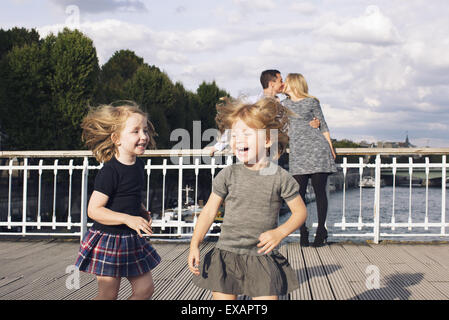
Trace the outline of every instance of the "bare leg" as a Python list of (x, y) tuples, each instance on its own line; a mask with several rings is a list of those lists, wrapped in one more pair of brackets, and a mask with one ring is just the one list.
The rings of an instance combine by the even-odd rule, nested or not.
[(126, 278), (130, 281), (132, 288), (132, 295), (127, 299), (132, 300), (150, 300), (154, 292), (154, 285), (152, 275), (150, 271), (146, 273), (139, 276), (134, 277), (130, 277)]
[(116, 300), (117, 298), (120, 286), (121, 279), (120, 277), (116, 278), (117, 277), (101, 276), (97, 276), (98, 292), (97, 296), (93, 299), (96, 300)]
[(235, 300), (237, 299), (237, 295), (228, 294), (217, 292), (212, 292), (213, 300)]
[(256, 300), (278, 300), (278, 296), (262, 296), (258, 297), (254, 297), (251, 299)]

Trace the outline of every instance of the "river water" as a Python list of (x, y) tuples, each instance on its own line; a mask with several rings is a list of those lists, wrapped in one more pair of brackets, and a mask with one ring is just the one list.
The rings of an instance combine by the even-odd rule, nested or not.
[[(343, 230), (339, 227), (335, 227), (333, 223), (341, 223), (343, 212), (343, 191), (337, 191), (329, 194), (328, 214), (326, 224), (329, 234), (329, 241), (356, 240), (372, 240), (373, 236), (365, 237), (355, 237), (347, 238), (340, 236), (333, 236), (332, 234), (341, 234), (346, 233), (355, 234), (372, 233), (372, 227), (365, 227), (360, 230), (355, 227), (347, 228)], [(395, 189), (395, 196), (394, 213), (396, 222), (408, 222), (410, 207), (410, 190), (408, 186), (397, 186)], [(411, 197), (411, 212), (412, 222), (420, 223), (424, 223), (425, 219), (426, 205), (426, 187), (413, 186)], [(360, 188), (346, 189), (345, 214), (346, 222), (357, 223), (360, 211)], [(442, 192), (440, 187), (428, 188), (428, 219), (429, 223), (441, 221)], [(390, 223), (393, 212), (393, 186), (386, 186), (381, 188), (380, 203), (380, 213), (381, 223)], [(374, 188), (362, 188), (362, 222), (367, 223), (373, 223), (374, 205)], [(383, 233), (419, 234), (440, 233), (440, 227), (429, 227), (427, 231), (422, 227), (413, 227), (411, 231), (406, 227), (397, 228), (391, 231), (391, 227), (382, 227), (380, 231)], [(416, 241), (440, 241), (449, 240), (449, 237), (436, 236), (411, 236), (403, 237), (381, 236), (381, 240)], [(317, 223), (316, 202), (311, 202), (307, 204), (308, 215), (307, 224), (310, 228), (311, 223)], [(449, 192), (446, 191), (446, 222), (449, 222), (448, 211), (449, 213)], [(286, 213), (280, 217), (279, 223), (286, 221), (291, 213)], [(316, 228), (312, 228), (311, 233), (312, 235)], [(314, 241), (311, 234), (310, 241)], [(449, 227), (445, 232), (448, 233)]]

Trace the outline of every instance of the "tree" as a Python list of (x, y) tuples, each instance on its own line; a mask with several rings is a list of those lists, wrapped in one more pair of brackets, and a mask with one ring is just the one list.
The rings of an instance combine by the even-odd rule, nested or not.
[(92, 40), (85, 36), (78, 30), (72, 31), (66, 28), (56, 37), (51, 50), (50, 61), (54, 69), (50, 80), (50, 84), (52, 92), (52, 102), (58, 111), (59, 119), (57, 119), (61, 126), (59, 129), (58, 138), (55, 142), (55, 147), (61, 149), (76, 149), (81, 147), (81, 131), (80, 124), (83, 118), (87, 113), (89, 105), (93, 104), (93, 97), (98, 82), (99, 68), (97, 55)]
[(98, 80), (98, 62), (95, 49), (92, 45), (92, 41), (78, 31), (65, 30), (56, 36), (50, 35), (40, 42), (20, 47), (16, 46), (1, 60), (0, 105), (0, 128), (7, 138), (2, 148), (25, 150), (38, 149), (78, 149), (81, 145), (80, 138), (81, 134), (80, 123), (87, 111), (92, 100), (93, 92)]
[(0, 95), (0, 114), (1, 112), (0, 124), (3, 132), (7, 135), (7, 140), (2, 144), (4, 149), (23, 149), (28, 150), (52, 145), (52, 135), (49, 127), (52, 114), (50, 110), (52, 104), (49, 104), (50, 92), (47, 79), (48, 73), (48, 63), (46, 60), (44, 50), (36, 42), (31, 45), (26, 45), (22, 47), (15, 47), (2, 59), (1, 78), (5, 81), (2, 81)]
[(0, 29), (0, 59), (3, 57), (15, 47), (22, 47), (25, 45), (30, 45), (34, 43), (39, 43), (40, 39), (38, 32), (34, 29), (28, 30), (24, 28), (20, 28), (14, 27), (13, 29), (7, 30)]
[(219, 88), (214, 81), (211, 83), (207, 83), (203, 81), (200, 85), (197, 90), (197, 94), (200, 102), (198, 110), (202, 126), (202, 130), (205, 130), (209, 128), (216, 128), (215, 120), (216, 112), (216, 105), (221, 97), (230, 96), (227, 92)]
[(175, 103), (174, 88), (173, 84), (167, 75), (161, 71), (156, 67), (143, 64), (136, 72), (132, 80), (130, 81), (128, 90), (130, 98), (140, 105), (143, 110), (149, 114), (149, 119), (155, 126), (158, 136), (155, 138), (158, 148), (168, 148), (170, 144), (169, 140), (171, 128), (166, 115), (175, 112)]
[(135, 74), (138, 68), (144, 64), (143, 58), (137, 56), (133, 51), (127, 50), (121, 50), (115, 52), (113, 56), (102, 66), (99, 79), (98, 94), (97, 92), (96, 102), (103, 104), (107, 104), (117, 100), (125, 100), (129, 99), (127, 89), (129, 82)]

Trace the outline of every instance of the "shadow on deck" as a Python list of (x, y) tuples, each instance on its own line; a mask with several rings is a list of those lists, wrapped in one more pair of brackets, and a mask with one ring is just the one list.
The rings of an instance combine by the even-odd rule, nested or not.
[[(368, 300), (420, 300), (449, 299), (449, 244), (385, 244), (351, 243), (333, 243), (321, 248), (301, 248), (297, 242), (283, 244), (279, 251), (286, 256), (292, 266), (297, 272), (300, 285), (299, 289), (279, 298), (286, 300), (349, 300), (353, 299)], [(74, 263), (79, 247), (78, 241), (46, 240), (22, 240), (0, 240), (0, 300), (77, 300), (92, 299), (96, 294), (97, 286), (94, 275), (80, 273), (80, 289), (68, 289), (66, 283), (70, 274), (66, 273), (67, 267)], [(210, 292), (196, 287), (191, 280), (191, 275), (186, 264), (189, 244), (184, 242), (156, 242), (152, 244), (164, 260), (152, 271), (156, 289), (152, 299), (159, 300), (207, 300), (212, 298)], [(131, 287), (127, 280), (123, 278), (118, 299), (126, 299), (131, 293)], [(207, 242), (202, 245), (202, 255), (214, 246), (214, 242)], [(380, 274), (377, 289), (376, 287), (376, 272)], [(243, 296), (239, 299), (248, 299)]]

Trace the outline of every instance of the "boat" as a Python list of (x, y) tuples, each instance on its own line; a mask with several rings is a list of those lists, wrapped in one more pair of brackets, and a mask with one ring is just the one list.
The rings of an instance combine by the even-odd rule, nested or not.
[(369, 176), (364, 176), (361, 181), (360, 180), (358, 186), (364, 188), (374, 188), (375, 186), (375, 179), (373, 177)]
[[(192, 222), (194, 219), (194, 217), (199, 215), (203, 208), (203, 203), (195, 204), (193, 200), (189, 197), (189, 192), (194, 190), (190, 186), (186, 185), (185, 189), (182, 189), (183, 192), (184, 190), (186, 195), (185, 197), (185, 201), (181, 208), (181, 220), (188, 222)], [(173, 207), (165, 210), (164, 209), (163, 218), (166, 222), (173, 220), (178, 220), (178, 214), (179, 210), (177, 206)]]

